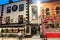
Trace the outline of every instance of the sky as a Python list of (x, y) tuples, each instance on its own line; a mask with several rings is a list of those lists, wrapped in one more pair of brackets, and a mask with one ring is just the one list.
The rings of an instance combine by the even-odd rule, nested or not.
[(33, 3), (36, 3), (37, 1), (44, 2), (51, 1), (49, 0), (32, 0)]
[[(0, 0), (0, 5), (7, 4), (9, 4), (9, 0)], [(33, 3), (36, 3), (38, 1), (44, 2), (49, 1), (51, 0), (32, 0), (32, 4)], [(22, 0), (11, 0), (14, 2), (20, 1)], [(30, 1), (31, 1), (31, 0), (30, 0)]]
[[(7, 4), (9, 3), (9, 0), (0, 0), (0, 5)], [(11, 0), (14, 2), (20, 1), (18, 0)]]

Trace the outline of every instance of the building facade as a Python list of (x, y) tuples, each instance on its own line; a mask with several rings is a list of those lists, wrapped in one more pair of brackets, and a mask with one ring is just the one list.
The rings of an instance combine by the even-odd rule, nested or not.
[(36, 28), (32, 30), (34, 30), (38, 31), (38, 27), (40, 29), (41, 24), (40, 26), (41, 22), (42, 21), (46, 18), (52, 18), (59, 17), (60, 15), (60, 0), (31, 0), (29, 7), (30, 8), (29, 13), (29, 21), (31, 25), (30, 24), (31, 28)]
[[(13, 34), (17, 35), (18, 32), (21, 31), (28, 35), (30, 35), (31, 32), (29, 30), (31, 29), (28, 27), (26, 26), (28, 22), (26, 21), (28, 20), (27, 17), (28, 12), (27, 14), (28, 9), (27, 11), (28, 6), (27, 8), (27, 2), (25, 1), (20, 1), (22, 2), (13, 3), (4, 5), (3, 8), (3, 14), (2, 18), (3, 16), (2, 21), (2, 25), (0, 25), (1, 31), (1, 33), (6, 33), (10, 34), (8, 33), (15, 35)], [(28, 30), (26, 29), (28, 28)]]
[[(24, 19), (25, 20), (26, 17), (26, 2), (23, 1), (23, 2), (13, 3), (8, 5), (4, 5), (3, 20), (2, 22), (4, 25), (5, 23), (19, 23), (19, 21), (21, 22), (22, 25)], [(24, 3), (23, 3), (24, 2)], [(20, 20), (21, 19), (21, 20)]]
[[(21, 30), (25, 32), (25, 34), (30, 35), (32, 34), (33, 35), (33, 34), (40, 34), (41, 25), (40, 25), (42, 20), (44, 20), (44, 18), (49, 17), (52, 18), (52, 17), (60, 16), (59, 12), (60, 13), (60, 1), (59, 0), (43, 0), (43, 1), (42, 0), (41, 1), (38, 0), (38, 1), (35, 2), (35, 0), (34, 1), (31, 0), (29, 3), (29, 4), (26, 2), (26, 0), (20, 2), (17, 2), (17, 3), (11, 3), (11, 4), (4, 5), (4, 7), (3, 8), (4, 10), (3, 10), (2, 26), (3, 28), (2, 28), (3, 30), (9, 30), (7, 31), (8, 34), (10, 32), (10, 33), (13, 32), (13, 33), (18, 33)], [(28, 5), (28, 6), (27, 5)], [(18, 31), (17, 31), (18, 30)]]
[[(58, 0), (50, 0), (49, 2), (41, 3), (42, 4), (41, 9), (41, 15), (43, 18), (46, 17), (52, 17), (50, 18), (60, 15), (59, 12), (60, 14), (60, 2), (59, 4), (60, 1)], [(59, 11), (58, 12), (58, 10), (59, 10)]]
[[(59, 25), (60, 25), (60, 19), (59, 19), (60, 18), (60, 0), (50, 0), (51, 1), (41, 2), (41, 4), (42, 6), (40, 7), (41, 13), (40, 15), (41, 15), (41, 21), (42, 21), (42, 29), (43, 31), (42, 32), (44, 33), (42, 35), (44, 35), (44, 37), (47, 37), (47, 40), (51, 40), (50, 38), (53, 38), (52, 40), (53, 40), (54, 38), (59, 38), (59, 36), (57, 35), (58, 34), (58, 32), (60, 32), (60, 31), (58, 31), (59, 28)], [(54, 33), (56, 33), (54, 34)], [(52, 36), (52, 35), (54, 35)], [(45, 24), (44, 24), (45, 23)], [(55, 30), (54, 29), (55, 29)], [(56, 31), (57, 30), (57, 31)], [(59, 34), (60, 34), (60, 33)], [(51, 35), (50, 34), (51, 34)], [(48, 36), (47, 36), (48, 35)], [(50, 35), (50, 36), (49, 35)], [(46, 39), (45, 40), (46, 40)], [(58, 40), (59, 40), (59, 39)]]

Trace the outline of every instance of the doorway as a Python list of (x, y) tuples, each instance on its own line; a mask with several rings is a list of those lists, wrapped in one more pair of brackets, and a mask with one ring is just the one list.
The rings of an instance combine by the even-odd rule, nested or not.
[(31, 29), (31, 34), (34, 35), (40, 34), (40, 27), (36, 26), (32, 26)]

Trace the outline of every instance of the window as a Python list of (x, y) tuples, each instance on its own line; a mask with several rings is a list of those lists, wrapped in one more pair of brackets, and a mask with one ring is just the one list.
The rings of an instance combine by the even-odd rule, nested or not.
[(60, 14), (60, 7), (58, 7), (60, 6), (56, 7), (56, 14)]
[(12, 11), (16, 11), (18, 8), (18, 6), (17, 5), (13, 5), (12, 7)]
[(18, 28), (13, 28), (13, 33), (18, 33)]
[(10, 23), (10, 17), (6, 17), (6, 22), (7, 24)]
[(1, 17), (0, 19), (0, 25), (1, 23)]
[(18, 18), (18, 23), (21, 24), (23, 23), (23, 15), (19, 15)]
[(49, 15), (50, 13), (49, 8), (46, 8), (46, 15)]
[(8, 33), (12, 33), (13, 29), (12, 31), (12, 28), (9, 28), (7, 29)]
[(19, 11), (24, 11), (24, 4), (20, 4), (19, 7)]
[(7, 13), (11, 13), (11, 6), (10, 6), (8, 7), (7, 8)]
[(37, 20), (38, 19), (38, 15), (37, 8), (38, 10), (37, 6), (32, 6), (31, 11), (32, 9), (32, 18), (33, 20)]
[(29, 33), (29, 27), (26, 27), (26, 33)]
[(11, 19), (11, 22), (13, 22), (13, 19)]

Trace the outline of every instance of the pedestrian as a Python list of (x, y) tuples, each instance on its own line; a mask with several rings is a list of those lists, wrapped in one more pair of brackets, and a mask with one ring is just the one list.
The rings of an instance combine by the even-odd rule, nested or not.
[(21, 30), (18, 34), (19, 38), (19, 40), (22, 40), (23, 36), (23, 32)]

